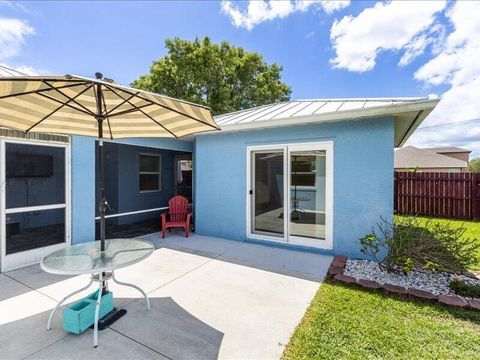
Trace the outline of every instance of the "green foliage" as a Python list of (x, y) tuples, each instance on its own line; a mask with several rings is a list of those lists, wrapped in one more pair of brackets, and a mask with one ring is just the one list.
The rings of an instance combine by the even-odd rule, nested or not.
[(480, 156), (469, 161), (469, 171), (472, 172), (480, 172)]
[(466, 228), (462, 226), (451, 226), (447, 222), (442, 223), (418, 218), (414, 216), (397, 217), (393, 223), (382, 218), (373, 232), (360, 239), (361, 251), (379, 264), (381, 268), (390, 271), (395, 271), (399, 266), (406, 274), (417, 266), (433, 270), (441, 270), (459, 272), (478, 264), (480, 251), (480, 242), (474, 238), (465, 237)]
[[(423, 227), (424, 224), (431, 223), (445, 224), (453, 228), (463, 228), (466, 230), (461, 238), (470, 239), (476, 239), (480, 244), (480, 221), (469, 221), (453, 219), (436, 218), (426, 217), (416, 217), (419, 221), (419, 225)], [(469, 270), (474, 271), (480, 270), (480, 247), (477, 253), (472, 255), (478, 259), (477, 264), (472, 264)], [(405, 216), (397, 215), (396, 214), (395, 219), (400, 219)]]
[(274, 63), (268, 65), (260, 54), (246, 51), (240, 47), (236, 47), (225, 41), (214, 45), (207, 36), (201, 40), (197, 38), (193, 41), (176, 38), (166, 40), (167, 55), (155, 61), (150, 68), (150, 73), (142, 76), (131, 84), (134, 87), (210, 106), (214, 115), (235, 111), (256, 106), (289, 100), (291, 88), (281, 81), (282, 67)]
[(326, 282), (320, 288), (292, 337), (283, 354), (283, 360), (316, 359), (451, 359), (478, 359), (480, 355), (480, 313), (470, 310), (452, 309), (418, 301), (408, 301), (377, 292), (368, 292), (352, 287), (343, 286)]
[(456, 294), (467, 297), (474, 298), (480, 298), (480, 285), (468, 283), (464, 281), (462, 281), (458, 279), (454, 279), (450, 282), (449, 286)]

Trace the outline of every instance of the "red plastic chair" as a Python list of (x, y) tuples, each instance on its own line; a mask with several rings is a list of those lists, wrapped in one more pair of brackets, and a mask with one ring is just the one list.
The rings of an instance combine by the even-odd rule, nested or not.
[[(170, 199), (168, 203), (169, 207), (169, 212), (161, 214), (162, 238), (165, 238), (165, 233), (168, 228), (184, 228), (187, 239), (189, 235), (191, 218), (192, 214), (187, 210), (188, 205), (188, 201), (185, 197), (177, 195)], [(168, 215), (169, 219), (167, 222), (167, 216)]]

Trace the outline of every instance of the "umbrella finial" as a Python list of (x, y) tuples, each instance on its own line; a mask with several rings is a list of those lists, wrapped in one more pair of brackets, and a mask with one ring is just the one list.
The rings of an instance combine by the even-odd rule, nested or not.
[(95, 75), (96, 79), (102, 79), (103, 78), (103, 74), (99, 72), (96, 72)]

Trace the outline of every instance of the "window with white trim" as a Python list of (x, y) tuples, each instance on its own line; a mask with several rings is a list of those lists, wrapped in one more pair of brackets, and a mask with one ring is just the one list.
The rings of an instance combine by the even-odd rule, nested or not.
[(144, 192), (161, 191), (161, 160), (160, 155), (156, 154), (139, 154), (139, 192)]

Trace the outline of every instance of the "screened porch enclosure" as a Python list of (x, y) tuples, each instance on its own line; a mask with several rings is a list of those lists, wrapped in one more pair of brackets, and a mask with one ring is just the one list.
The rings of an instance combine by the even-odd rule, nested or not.
[(6, 140), (3, 145), (5, 162), (3, 170), (5, 178), (4, 182), (5, 220), (5, 256), (61, 243), (66, 242), (66, 192), (67, 188), (66, 179), (66, 146), (37, 143), (31, 143), (14, 140)]
[[(168, 206), (168, 200), (177, 194), (184, 196), (191, 202), (192, 196), (192, 158), (191, 153), (171, 150), (110, 142), (105, 142), (105, 185), (106, 197), (110, 208), (107, 209), (106, 230), (106, 238), (126, 238), (135, 237), (159, 231), (160, 227), (160, 215)], [(96, 239), (99, 235), (98, 208), (96, 210)], [(96, 154), (96, 176), (98, 181), (98, 153)], [(96, 180), (96, 202), (98, 202), (98, 182)]]

